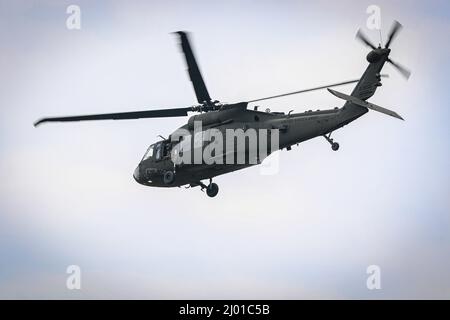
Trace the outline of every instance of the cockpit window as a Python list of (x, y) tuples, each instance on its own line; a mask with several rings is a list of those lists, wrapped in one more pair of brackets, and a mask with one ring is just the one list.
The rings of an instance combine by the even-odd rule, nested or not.
[(155, 150), (154, 155), (156, 161), (162, 160), (166, 158), (170, 155), (170, 148), (171, 150), (170, 144), (165, 141), (162, 141), (155, 144), (154, 147)]
[(157, 161), (164, 159), (168, 155), (170, 151), (169, 144), (168, 144), (164, 142), (159, 142), (150, 146), (141, 161), (147, 160), (147, 159), (151, 158)]
[(158, 143), (157, 145), (156, 143), (155, 150), (155, 158), (157, 161), (161, 159), (162, 157), (162, 143)]
[(146, 153), (145, 153), (143, 158), (142, 161), (143, 161), (151, 157), (153, 157), (154, 149), (154, 145), (151, 145), (148, 149)]

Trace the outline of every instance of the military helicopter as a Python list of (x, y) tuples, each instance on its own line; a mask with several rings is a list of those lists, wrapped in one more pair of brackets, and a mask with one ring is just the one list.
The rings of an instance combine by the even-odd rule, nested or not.
[[(212, 178), (260, 163), (272, 152), (283, 149), (291, 150), (291, 146), (316, 137), (324, 137), (334, 151), (339, 150), (339, 144), (331, 138), (332, 132), (344, 126), (365, 114), (370, 109), (403, 120), (396, 112), (365, 101), (372, 96), (381, 84), (381, 70), (386, 62), (392, 64), (405, 78), (409, 78), (411, 72), (389, 58), (391, 43), (402, 26), (395, 20), (384, 47), (375, 47), (359, 29), (355, 37), (372, 49), (367, 56), (368, 66), (360, 79), (348, 81), (230, 104), (223, 104), (211, 98), (204, 81), (190, 44), (188, 33), (182, 31), (176, 32), (186, 61), (188, 73), (194, 89), (198, 104), (188, 107), (128, 112), (43, 118), (35, 122), (35, 126), (48, 122), (64, 122), (94, 120), (119, 120), (145, 118), (178, 117), (187, 116), (189, 111), (199, 113), (190, 117), (187, 123), (180, 128), (185, 133), (181, 135), (173, 133), (167, 138), (163, 138), (149, 147), (134, 172), (133, 177), (139, 183), (146, 186), (165, 187), (199, 187), (206, 192), (209, 197), (215, 197), (219, 190), (218, 185), (212, 182)], [(278, 130), (276, 150), (268, 148), (265, 154), (252, 162), (248, 159), (249, 147), (239, 150), (235, 147), (221, 154), (213, 155), (218, 159), (223, 159), (225, 153), (235, 159), (240, 151), (246, 155), (244, 163), (223, 163), (222, 161), (193, 163), (176, 163), (173, 157), (199, 147), (202, 151), (208, 146), (203, 142), (195, 146), (195, 123), (200, 123), (205, 130), (212, 129), (222, 132), (231, 129), (240, 129), (245, 132), (249, 130)], [(308, 111), (297, 113), (272, 112), (268, 109), (260, 112), (256, 106), (253, 110), (248, 110), (248, 104), (256, 102), (326, 88), (332, 94), (345, 101), (343, 107), (326, 110)], [(329, 88), (358, 82), (350, 96)], [(271, 137), (264, 139), (258, 136), (258, 145), (272, 143)], [(209, 180), (208, 186), (201, 180)]]

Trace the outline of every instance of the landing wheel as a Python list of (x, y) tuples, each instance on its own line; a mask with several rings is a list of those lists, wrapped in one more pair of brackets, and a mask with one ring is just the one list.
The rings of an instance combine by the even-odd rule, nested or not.
[(339, 149), (339, 145), (336, 141), (335, 143), (334, 141), (331, 137), (331, 132), (327, 135), (323, 135), (323, 136), (330, 144), (333, 151), (337, 151)]
[(333, 142), (331, 145), (331, 147), (333, 151), (337, 151), (339, 148), (339, 144), (337, 142)]
[(219, 188), (217, 184), (215, 183), (211, 183), (207, 186), (206, 191), (207, 195), (210, 197), (214, 197), (218, 194)]
[(173, 183), (175, 179), (175, 175), (173, 171), (166, 171), (163, 176), (163, 180), (164, 184), (169, 185)]

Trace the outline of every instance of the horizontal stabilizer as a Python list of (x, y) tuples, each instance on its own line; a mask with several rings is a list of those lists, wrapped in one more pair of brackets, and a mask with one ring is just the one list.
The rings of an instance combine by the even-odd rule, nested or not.
[(374, 104), (349, 95), (344, 94), (340, 92), (330, 89), (328, 89), (328, 91), (337, 97), (355, 104), (376, 111), (380, 112), (385, 114), (399, 119), (404, 120), (399, 114), (394, 111), (390, 110)]

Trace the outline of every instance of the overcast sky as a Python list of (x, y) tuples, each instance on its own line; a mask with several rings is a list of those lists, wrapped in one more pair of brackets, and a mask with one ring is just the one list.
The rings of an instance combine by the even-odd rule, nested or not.
[[(262, 298), (266, 299), (331, 298), (450, 298), (449, 102), (450, 6), (447, 1), (330, 1), (0, 1), (0, 235), (0, 298)], [(134, 182), (131, 174), (148, 146), (186, 122), (187, 118), (95, 122), (45, 125), (35, 129), (32, 122), (43, 116), (140, 110), (148, 108), (183, 107), (196, 102), (173, 31), (191, 30), (193, 45), (211, 97), (224, 102), (235, 102), (360, 77), (366, 67), (368, 50), (353, 38), (361, 26), (376, 44), (380, 34), (366, 28), (366, 7), (371, 4), (380, 5), (384, 38), (394, 18), (405, 26), (392, 45), (391, 57), (412, 69), (412, 77), (406, 82), (389, 64), (382, 71), (391, 75), (370, 101), (398, 112), (406, 122), (372, 112), (333, 134), (342, 147), (335, 153), (323, 138), (317, 138), (280, 153), (279, 173), (267, 177), (256, 167), (215, 178), (221, 190), (216, 198), (209, 198), (198, 189), (162, 189), (145, 187)], [(279, 111), (333, 108), (344, 104), (325, 90), (263, 102), (261, 107)], [(66, 290), (66, 267), (77, 264), (82, 269), (82, 290)], [(66, 29), (66, 7), (72, 3), (81, 7), (81, 30)], [(381, 290), (366, 289), (366, 267), (375, 264), (381, 267)], [(338, 90), (351, 93), (352, 85)]]

